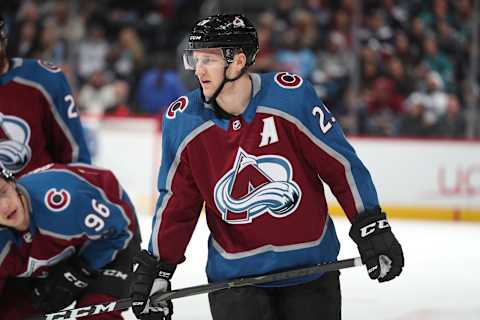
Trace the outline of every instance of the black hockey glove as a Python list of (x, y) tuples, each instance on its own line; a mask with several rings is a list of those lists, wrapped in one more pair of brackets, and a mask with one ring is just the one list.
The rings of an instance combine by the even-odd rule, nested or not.
[(66, 307), (76, 300), (94, 278), (97, 272), (91, 270), (83, 260), (78, 257), (73, 257), (56, 265), (49, 274), (46, 279), (39, 279), (34, 282), (32, 302), (34, 308), (45, 313), (57, 311)]
[(171, 288), (170, 280), (177, 266), (166, 263), (160, 261), (146, 250), (142, 250), (138, 256), (133, 261), (139, 264), (133, 275), (133, 280), (130, 291), (130, 295), (132, 300), (132, 309), (137, 319), (146, 320), (170, 320), (173, 313), (173, 305), (170, 300), (161, 302), (159, 306), (152, 306), (150, 302), (150, 296), (155, 293), (169, 291)]
[(380, 206), (374, 209), (366, 211), (359, 214), (353, 222), (349, 234), (357, 245), (363, 262), (366, 264), (367, 270), (371, 279), (378, 279), (379, 283), (391, 280), (400, 274), (404, 265), (404, 258), (402, 248), (392, 232), (386, 217), (385, 213), (381, 212)]

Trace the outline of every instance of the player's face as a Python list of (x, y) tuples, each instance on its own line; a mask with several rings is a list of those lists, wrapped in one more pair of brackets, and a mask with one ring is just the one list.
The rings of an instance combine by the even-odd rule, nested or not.
[(3, 179), (0, 179), (0, 225), (2, 225), (13, 228), (20, 231), (24, 231), (28, 229), (29, 223), (29, 213), (25, 208), (22, 202), (21, 198), (16, 189), (14, 182), (8, 182)]
[(203, 91), (203, 94), (207, 97), (211, 97), (215, 91), (220, 85), (223, 80), (226, 63), (222, 53), (221, 49), (217, 49), (209, 49), (197, 50), (193, 52), (193, 60), (195, 64), (195, 74), (199, 81)]

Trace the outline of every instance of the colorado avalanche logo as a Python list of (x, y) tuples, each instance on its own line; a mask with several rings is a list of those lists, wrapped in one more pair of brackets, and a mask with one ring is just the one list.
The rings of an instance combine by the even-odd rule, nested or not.
[(300, 202), (301, 196), (301, 190), (292, 178), (293, 174), (292, 168), (287, 159), (279, 156), (272, 155), (256, 157), (246, 153), (243, 149), (239, 148), (233, 168), (222, 177), (217, 183), (214, 190), (214, 201), (225, 222), (232, 224), (246, 224), (265, 213), (277, 218), (283, 218), (294, 212)]
[(245, 24), (243, 20), (239, 17), (238, 16), (233, 20), (233, 24), (234, 28), (245, 28)]
[(277, 84), (283, 88), (288, 89), (293, 89), (297, 88), (301, 86), (303, 82), (303, 80), (300, 76), (286, 72), (280, 72), (276, 74), (275, 73), (274, 79)]
[(0, 112), (0, 160), (6, 168), (15, 173), (20, 172), (29, 162), (32, 156), (32, 151), (28, 144), (30, 140), (31, 132), (29, 125), (22, 119), (18, 117), (5, 115)]
[(57, 73), (61, 71), (61, 68), (56, 65), (53, 63), (49, 61), (43, 60), (37, 60), (38, 64), (43, 68), (53, 73)]
[(58, 212), (63, 210), (69, 206), (71, 198), (69, 192), (64, 189), (62, 189), (58, 190), (54, 188), (50, 188), (45, 195), (44, 202), (47, 208), (51, 210), (51, 211)]
[(189, 102), (188, 97), (184, 96), (180, 97), (175, 101), (170, 104), (166, 112), (166, 117), (170, 119), (174, 119), (176, 115), (177, 112), (183, 112), (186, 108), (187, 107)]

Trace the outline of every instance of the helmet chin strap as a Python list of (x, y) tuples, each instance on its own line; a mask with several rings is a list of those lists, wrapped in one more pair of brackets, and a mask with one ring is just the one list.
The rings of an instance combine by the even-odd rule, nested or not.
[(222, 82), (219, 86), (215, 91), (211, 97), (207, 100), (205, 96), (201, 87), (201, 96), (203, 101), (208, 104), (212, 105), (217, 115), (222, 118), (227, 119), (231, 118), (232, 116), (231, 114), (227, 112), (219, 106), (216, 100), (216, 99), (227, 82), (232, 82), (237, 80), (246, 72), (247, 68), (245, 65), (237, 76), (231, 79), (227, 77), (227, 70), (229, 65), (227, 65), (224, 69), (224, 77)]

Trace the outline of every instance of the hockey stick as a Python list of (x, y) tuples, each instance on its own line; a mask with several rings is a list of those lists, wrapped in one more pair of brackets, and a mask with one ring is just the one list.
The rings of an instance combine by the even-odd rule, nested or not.
[(158, 293), (151, 296), (152, 305), (155, 306), (159, 303), (165, 300), (171, 300), (184, 297), (212, 292), (220, 290), (238, 287), (247, 286), (290, 279), (298, 277), (327, 272), (363, 265), (360, 257), (359, 257), (336, 261), (331, 263), (319, 264), (314, 266), (295, 269), (274, 273), (251, 277), (236, 279), (228, 281), (184, 288), (161, 293)]
[[(151, 296), (152, 305), (154, 306), (165, 300), (170, 300), (232, 288), (259, 284), (283, 280), (320, 273), (328, 272), (353, 267), (359, 266), (363, 264), (360, 257), (350, 259), (340, 260), (334, 262), (280, 272), (258, 276), (236, 279), (228, 281), (203, 285), (189, 287), (156, 294)], [(131, 298), (125, 298), (116, 301), (93, 305), (74, 309), (64, 310), (57, 312), (28, 318), (28, 320), (63, 320), (82, 317), (120, 310), (130, 309), (132, 302)]]

